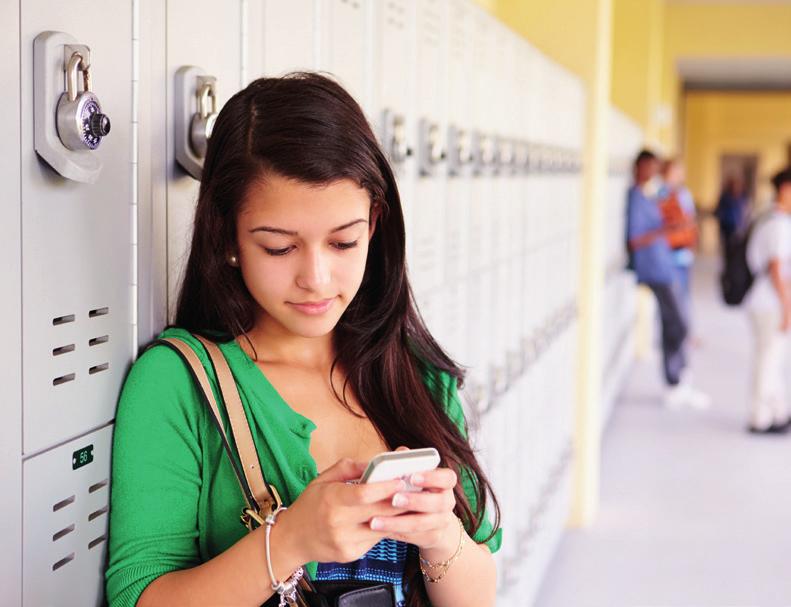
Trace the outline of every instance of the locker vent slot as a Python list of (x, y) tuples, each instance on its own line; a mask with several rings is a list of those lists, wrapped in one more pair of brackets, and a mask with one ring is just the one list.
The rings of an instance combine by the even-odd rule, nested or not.
[(53, 542), (58, 540), (67, 535), (75, 530), (75, 524), (72, 524), (67, 527), (59, 531), (53, 535)]
[(53, 505), (53, 512), (56, 512), (69, 505), (75, 502), (77, 496), (73, 495)]
[(89, 514), (88, 518), (89, 522), (107, 513), (109, 509), (109, 506), (105, 506)]
[(94, 484), (89, 487), (89, 493), (93, 493), (103, 488), (108, 485), (108, 479), (106, 479), (102, 481)]
[(89, 340), (89, 346), (94, 346), (106, 343), (109, 341), (109, 335), (104, 335), (102, 336), (93, 338)]
[(54, 318), (52, 322), (54, 326), (70, 323), (75, 321), (75, 314), (70, 314), (72, 315), (68, 315)]
[(75, 559), (75, 555), (76, 554), (72, 553), (71, 554), (64, 558), (54, 564), (53, 563), (52, 570), (54, 571), (62, 567), (71, 561)]
[(391, 1), (387, 3), (386, 11), (387, 15), (386, 22), (394, 27), (398, 29), (405, 29), (405, 22), (404, 17), (405, 9), (402, 2)]
[(107, 307), (102, 307), (104, 308), (100, 308), (89, 311), (89, 318), (93, 318), (106, 315), (109, 314), (109, 308)]
[(106, 539), (106, 535), (101, 535), (103, 536), (98, 537), (90, 542), (88, 545), (89, 550), (104, 542)]
[(74, 380), (76, 376), (75, 372), (53, 379), (53, 385), (57, 386)]
[(439, 7), (433, 1), (423, 7), (422, 15), (423, 21), (423, 33), (425, 42), (433, 46), (439, 46), (441, 34), (441, 16)]
[(70, 344), (52, 349), (53, 356), (57, 356), (75, 351), (75, 344)]
[(102, 364), (94, 366), (89, 368), (89, 374), (91, 375), (107, 370), (109, 367), (109, 363), (102, 363)]

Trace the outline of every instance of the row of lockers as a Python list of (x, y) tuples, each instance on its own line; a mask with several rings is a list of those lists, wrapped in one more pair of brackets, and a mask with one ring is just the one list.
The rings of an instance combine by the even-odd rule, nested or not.
[[(573, 305), (560, 315), (555, 331), (547, 331), (549, 349), (541, 348), (506, 397), (498, 400), (496, 406), (485, 411), (477, 434), (487, 470), (491, 473), (503, 507), (503, 521), (508, 542), (497, 557), (501, 576), (498, 592), (498, 605), (532, 605), (561, 536), (571, 509), (571, 474), (574, 458), (572, 447), (574, 408), (576, 404), (575, 383), (568, 380), (576, 373), (578, 339)], [(642, 132), (629, 119), (613, 109), (611, 115), (609, 164), (610, 168), (605, 200), (607, 228), (602, 318), (601, 371), (603, 376), (600, 401), (602, 426), (606, 423), (615, 399), (623, 384), (631, 364), (634, 338), (635, 282), (633, 274), (625, 269), (623, 231), (627, 189), (631, 180), (630, 164), (641, 143)], [(554, 266), (554, 258), (548, 257), (546, 267), (562, 271), (565, 266)], [(569, 226), (574, 225), (576, 218), (566, 220)]]
[[(384, 126), (375, 119), (389, 111), (403, 117), (406, 132), (418, 136), (419, 125), (432, 118), (440, 133), (447, 133), (451, 112), (471, 137), (480, 132), (510, 144), (528, 132), (530, 111), (519, 112), (516, 81), (508, 76), (494, 49), (527, 58), (520, 68), (534, 67), (566, 102), (569, 119), (553, 120), (561, 103), (554, 104), (546, 121), (534, 121), (537, 157), (548, 159), (527, 174), (517, 171), (465, 170), (450, 178), (445, 170), (429, 176), (416, 171), (420, 153), (397, 161), (407, 224), (409, 269), (416, 293), (436, 292), (449, 278), (484, 273), (503, 259), (564, 242), (578, 197), (566, 194), (579, 186), (578, 150), (582, 134), (569, 130), (583, 113), (581, 84), (562, 70), (550, 66), (535, 50), (471, 3), (451, 0), (420, 3), (309, 2), (310, 6), (283, 2), (240, 3), (240, 12), (225, 12), (204, 23), (193, 3), (133, 3), (132, 12), (105, 3), (107, 29), (99, 36), (70, 14), (52, 15), (43, 1), (20, 6), (22, 120), (40, 128), (22, 132), (22, 179), (23, 283), (26, 412), (22, 447), (26, 454), (35, 453), (112, 420), (112, 401), (104, 395), (117, 393), (132, 353), (167, 321), (163, 300), (172, 308), (186, 255), (198, 182), (178, 166), (172, 136), (163, 147), (157, 134), (177, 128), (175, 77), (181, 67), (197, 63), (216, 79), (218, 103), (238, 88), (242, 75), (306, 67), (331, 68), (360, 98), (379, 98), (366, 104), (385, 147)], [(39, 65), (29, 49), (48, 30), (62, 30), (67, 43), (90, 45), (93, 88), (113, 120), (113, 130), (92, 154), (101, 166), (91, 173), (92, 186), (59, 176), (42, 162), (38, 134), (43, 128), (34, 109), (33, 82), (53, 65)], [(299, 54), (290, 57), (288, 65), (274, 65), (278, 35), (260, 37), (275, 21), (279, 31), (296, 22), (322, 28), (319, 40), (301, 40), (300, 28), (288, 34), (304, 48), (317, 48), (311, 64), (301, 63)], [(375, 45), (381, 56), (380, 70), (358, 69), (362, 57), (346, 48), (352, 39)], [(365, 90), (388, 90), (397, 75), (419, 94), (401, 99), (365, 94)], [(464, 77), (465, 94), (450, 99), (454, 61), (489, 81)], [(244, 43), (233, 61), (225, 44), (220, 54), (197, 43), (207, 38), (236, 40), (241, 31)], [(479, 37), (481, 53), (451, 54), (463, 32)], [(51, 159), (47, 162), (63, 174), (76, 175)], [(556, 149), (568, 150), (559, 162), (566, 170), (558, 172)], [(128, 71), (116, 68), (122, 58), (131, 56)], [(462, 207), (469, 208), (468, 224), (462, 223)], [(525, 109), (538, 94), (523, 96)], [(43, 254), (50, 249), (60, 252), (54, 260)], [(475, 98), (463, 115), (457, 108)], [(389, 14), (400, 6), (401, 22)], [(556, 131), (537, 125), (556, 124)]]
[(602, 313), (602, 339), (601, 346), (602, 376), (601, 425), (606, 425), (611, 413), (616, 396), (620, 391), (633, 358), (634, 346), (634, 331), (636, 316), (636, 282), (634, 274), (627, 270), (626, 228), (627, 193), (632, 181), (632, 166), (643, 140), (642, 131), (633, 121), (617, 110), (610, 109), (610, 156), (606, 198), (604, 287)]

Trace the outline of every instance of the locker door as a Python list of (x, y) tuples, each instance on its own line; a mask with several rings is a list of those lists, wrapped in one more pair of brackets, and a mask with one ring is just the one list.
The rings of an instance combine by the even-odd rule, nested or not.
[(492, 69), (494, 62), (495, 31), (492, 16), (477, 7), (473, 12), (473, 22), (471, 36), (471, 45), (475, 50), (472, 59), (473, 91), (471, 95), (472, 103), (473, 131), (481, 144), (476, 152), (482, 159), (472, 180), (470, 218), (470, 255), (471, 271), (486, 280), (487, 288), (478, 294), (478, 307), (474, 312), (480, 317), (482, 325), (478, 329), (481, 336), (480, 341), (472, 344), (487, 356), (480, 361), (483, 367), (479, 372), (486, 377), (486, 385), (492, 390), (499, 360), (497, 322), (495, 307), (498, 298), (494, 239), (498, 229), (497, 206), (498, 197), (495, 188), (494, 161), (495, 122), (492, 109), (492, 100), (496, 96), (497, 82)]
[(443, 59), (447, 33), (444, 6), (439, 0), (426, 0), (415, 4), (416, 18), (416, 81), (417, 85), (416, 112), (417, 125), (415, 154), (419, 166), (415, 190), (412, 230), (414, 247), (410, 264), (411, 278), (416, 290), (434, 289), (442, 284), (445, 273), (444, 265), (445, 207), (445, 168), (443, 164), (431, 159), (428, 141), (432, 135), (436, 137), (438, 146), (445, 150), (446, 121), (442, 113), (446, 91), (446, 77)]
[[(453, 359), (464, 365), (471, 365), (468, 335), (469, 330), (468, 301), (470, 290), (477, 290), (477, 286), (470, 282), (468, 252), (470, 188), (469, 165), (461, 166), (459, 170), (450, 175), (449, 164), (438, 169), (447, 175), (446, 190), (444, 263), (445, 271), (443, 290), (445, 294), (447, 342), (443, 342)], [(447, 39), (442, 52), (447, 74), (447, 84), (441, 100), (442, 111), (447, 121), (448, 134), (451, 127), (469, 135), (470, 111), (468, 88), (470, 63), (468, 40), (470, 13), (467, 3), (462, 0), (447, 0)], [(452, 155), (452, 151), (448, 146), (447, 155)], [(446, 134), (446, 144), (450, 143)]]
[(319, 63), (321, 69), (328, 71), (336, 76), (347, 90), (366, 111), (370, 111), (370, 89), (368, 81), (367, 59), (370, 55), (367, 33), (368, 12), (372, 3), (362, 0), (322, 0), (321, 8), (322, 14), (320, 36), (321, 41)]
[[(448, 129), (453, 128), (460, 138), (468, 146), (470, 140), (471, 110), (469, 96), (470, 49), (469, 45), (470, 13), (468, 5), (461, 0), (451, 0), (448, 5), (448, 22), (447, 67), (448, 79), (447, 96), (443, 101), (448, 123)], [(470, 214), (470, 167), (468, 163), (459, 167), (458, 171), (448, 175), (446, 189), (446, 227), (445, 256), (446, 280), (454, 280), (459, 277), (467, 276), (469, 265)], [(457, 152), (448, 149), (448, 156)]]
[[(4, 490), (0, 495), (0, 535), (3, 539), (3, 549), (0, 553), (0, 586), (3, 590), (3, 599), (10, 605), (21, 605), (22, 565), (19, 556), (22, 552), (21, 507), (21, 491), (22, 415), (22, 308), (20, 294), (22, 290), (21, 258), (22, 238), (21, 230), (20, 151), (21, 125), (16, 119), (2, 121), (0, 128), (0, 155), (3, 159), (0, 169), (0, 196), (4, 202), (3, 219), (0, 223), (0, 274), (3, 278), (6, 295), (0, 299), (0, 317), (4, 318), (4, 345), (0, 360), (0, 383), (3, 387), (3, 422), (0, 426), (0, 485)], [(0, 7), (0, 22), (5, 24), (3, 37), (0, 41), (0, 50), (6, 59), (0, 67), (0, 81), (20, 83), (19, 3), (2, 3)], [(19, 88), (15, 87), (6, 91), (0, 102), (0, 111), (5, 116), (20, 116)]]
[[(239, 40), (241, 28), (240, 10), (216, 10), (215, 3), (209, 0), (170, 0), (167, 4), (167, 96), (171, 107), (168, 116), (174, 117), (173, 103), (176, 71), (182, 66), (196, 65), (217, 78), (218, 108), (222, 107), (227, 100), (239, 90), (241, 75), (241, 56)], [(183, 272), (189, 252), (192, 225), (199, 186), (199, 182), (189, 176), (173, 162), (175, 151), (172, 137), (167, 137), (168, 147), (168, 160), (172, 163), (167, 184), (168, 268), (169, 317), (172, 322)], [(172, 117), (168, 124), (168, 132), (172, 133), (175, 128)], [(214, 40), (213, 44), (207, 45), (205, 40)]]
[[(30, 455), (103, 425), (113, 419), (118, 392), (133, 351), (134, 321), (132, 303), (133, 268), (132, 107), (132, 12), (126, 4), (79, 1), (68, 5), (53, 5), (45, 0), (32, 0), (21, 5), (21, 120), (23, 125), (34, 125), (34, 88), (33, 49), (35, 36), (47, 30), (64, 31), (91, 48), (91, 73), (93, 89), (112, 122), (112, 131), (93, 154), (104, 164), (96, 183), (85, 184), (63, 178), (34, 153), (34, 128), (22, 128), (21, 196), (22, 200), (22, 320), (24, 416), (23, 451)], [(64, 83), (56, 65), (50, 77), (58, 87)], [(103, 27), (97, 28), (83, 18), (87, 13)]]
[[(276, 76), (292, 71), (317, 69), (319, 63), (317, 17), (319, 0), (259, 0), (263, 5), (262, 25), (263, 37), (263, 70), (266, 75)], [(257, 27), (254, 21), (250, 26)]]
[(45, 605), (102, 605), (103, 598), (109, 503), (110, 452), (112, 440), (112, 431), (109, 426), (25, 461), (23, 467), (24, 488), (23, 511), (24, 548), (23, 553), (23, 605), (33, 607)]
[(468, 303), (470, 285), (467, 277), (461, 277), (448, 282), (442, 290), (444, 294), (446, 340), (442, 344), (454, 360), (466, 366), (469, 362), (469, 353), (467, 349), (467, 336), (469, 323), (467, 301)]
[(402, 133), (405, 147), (413, 152), (416, 144), (417, 127), (414, 115), (415, 50), (414, 46), (415, 14), (407, 0), (390, 0), (386, 2), (372, 2), (373, 41), (372, 45), (371, 96), (370, 121), (384, 150), (390, 157), (391, 165), (397, 180), (405, 221), (407, 259), (411, 259), (414, 239), (413, 224), (415, 169), (415, 153), (398, 160), (391, 156), (392, 120), (404, 121)]
[(492, 290), (492, 274), (488, 271), (480, 270), (471, 272), (469, 281), (470, 287), (467, 294), (467, 320), (469, 329), (467, 335), (467, 359), (470, 366), (468, 377), (468, 391), (478, 406), (485, 406), (490, 396), (489, 392), (490, 372), (489, 366), (491, 341), (489, 335), (492, 312), (491, 304)]

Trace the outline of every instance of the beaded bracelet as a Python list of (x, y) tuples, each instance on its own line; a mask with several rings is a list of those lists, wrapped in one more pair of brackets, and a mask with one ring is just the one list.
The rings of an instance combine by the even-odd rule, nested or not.
[[(447, 561), (432, 562), (420, 556), (420, 568), (425, 580), (431, 583), (437, 583), (445, 576), (450, 567), (457, 559), (461, 553), (465, 542), (465, 530), (462, 521), (457, 517), (460, 529), (460, 535), (458, 547), (453, 555)], [(434, 578), (425, 568), (436, 569), (442, 568), (441, 573)]]
[(270, 544), (270, 534), (279, 513), (287, 509), (286, 507), (282, 506), (266, 516), (265, 521), (266, 526), (265, 533), (265, 547), (267, 568), (271, 583), (271, 588), (280, 595), (279, 607), (283, 607), (296, 604), (297, 585), (304, 573), (303, 567), (299, 567), (293, 574), (283, 581), (277, 581), (274, 574), (271, 563)]

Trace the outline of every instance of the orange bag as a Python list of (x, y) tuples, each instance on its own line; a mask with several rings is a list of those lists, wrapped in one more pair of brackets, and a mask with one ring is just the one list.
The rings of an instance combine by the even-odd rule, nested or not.
[(667, 233), (667, 239), (670, 247), (674, 249), (687, 248), (694, 248), (697, 242), (698, 232), (694, 218), (685, 212), (682, 207), (675, 192), (671, 192), (668, 196), (659, 203), (664, 225), (669, 229)]

